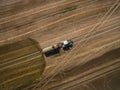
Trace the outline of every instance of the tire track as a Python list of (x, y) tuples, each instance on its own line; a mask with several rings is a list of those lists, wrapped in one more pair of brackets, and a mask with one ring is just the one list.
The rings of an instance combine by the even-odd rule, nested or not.
[[(119, 3), (119, 0), (116, 0), (116, 2), (110, 8), (107, 13), (103, 16), (103, 18), (100, 20), (99, 24), (97, 24), (92, 29), (90, 32), (92, 32), (92, 34), (94, 33), (92, 31), (97, 27), (97, 25), (99, 25), (98, 27), (101, 26), (108, 18), (111, 17), (112, 14), (114, 13), (115, 10), (118, 8), (120, 3)], [(41, 89), (44, 88), (45, 85), (56, 75), (56, 73), (41, 87)], [(68, 62), (63, 62), (64, 64), (61, 63), (60, 65), (62, 64), (62, 65), (66, 65), (66, 63), (68, 63)], [(85, 45), (87, 42), (84, 43)], [(108, 14), (110, 14), (109, 16)], [(33, 89), (35, 89), (34, 87)], [(79, 52), (77, 51), (77, 52)], [(118, 4), (117, 3), (118, 3)], [(107, 19), (106, 18), (107, 18)], [(105, 19), (105, 20), (104, 20)], [(99, 24), (100, 24), (100, 25)], [(98, 28), (97, 28), (98, 29)], [(95, 31), (94, 31), (95, 32)], [(88, 34), (89, 35), (89, 34)], [(90, 34), (91, 35), (91, 34)], [(86, 36), (85, 37), (86, 37)], [(84, 38), (83, 39), (84, 39)], [(77, 47), (77, 46), (76, 47)], [(67, 56), (68, 57), (68, 56)], [(67, 59), (67, 58), (66, 58)], [(71, 59), (70, 59), (71, 60)], [(37, 86), (37, 85), (36, 85)]]
[[(34, 54), (38, 53), (40, 52), (37, 52), (33, 53), (24, 57), (21, 57), (9, 62), (7, 62), (1, 65), (12, 63), (13, 63), (19, 60), (20, 59), (30, 56)], [(110, 31), (108, 31), (104, 30), (107, 32), (103, 32), (105, 33)], [(94, 37), (99, 36), (97, 35), (95, 35)], [(100, 36), (101, 33), (99, 33)], [(93, 37), (94, 36), (92, 36), (92, 37)], [(77, 41), (76, 40), (76, 42), (77, 42)], [(103, 34), (103, 33), (102, 33), (102, 34)]]
[[(116, 41), (113, 42), (112, 44), (110, 43), (106, 45), (104, 45), (100, 47), (94, 48), (94, 50), (90, 50), (90, 51), (86, 52), (86, 55), (85, 56), (87, 55), (87, 53), (89, 54), (91, 52), (91, 55), (90, 56), (89, 55), (86, 57), (86, 59), (90, 57), (94, 57), (95, 58), (94, 56), (100, 53), (99, 52), (103, 52), (99, 50), (102, 50), (104, 48), (108, 47), (109, 45), (112, 45), (113, 43), (116, 43)], [(72, 78), (72, 80), (69, 81), (74, 81), (77, 76), (74, 77), (74, 78)], [(116, 61), (119, 62), (119, 65), (120, 65), (120, 62), (119, 59)], [(62, 83), (62, 85), (65, 85), (66, 86), (65, 83)], [(119, 39), (117, 42), (120, 41)], [(93, 58), (90, 58), (90, 59), (93, 59)], [(106, 64), (103, 65), (106, 66)], [(97, 56), (98, 57), (101, 55)], [(96, 51), (95, 53), (94, 51)], [(74, 65), (73, 63), (72, 65)], [(93, 69), (95, 69), (94, 67)], [(57, 85), (56, 87), (58, 87)], [(83, 63), (84, 64), (85, 62)], [(76, 79), (77, 80), (78, 78)], [(61, 87), (62, 88), (63, 86)], [(95, 50), (95, 49), (97, 49)], [(77, 62), (75, 61), (77, 63)], [(85, 74), (83, 76), (84, 76)], [(97, 52), (97, 53), (96, 53)], [(83, 60), (84, 61), (84, 60)], [(87, 61), (88, 62), (88, 61)], [(100, 66), (101, 67), (101, 66)], [(64, 67), (63, 67), (64, 68)], [(86, 72), (85, 72), (86, 73)], [(90, 72), (91, 73), (91, 72)], [(81, 74), (80, 74), (81, 75)], [(87, 75), (87, 74), (86, 74)], [(66, 82), (67, 83), (67, 82)], [(58, 90), (58, 89), (57, 90)], [(62, 90), (62, 89), (61, 89)]]
[[(2, 30), (5, 32), (6, 32), (7, 30), (4, 29), (9, 29), (9, 32), (11, 30), (13, 31), (13, 30), (16, 30), (18, 26), (20, 30), (20, 27), (28, 26), (28, 25), (32, 27), (34, 27), (39, 25), (40, 26), (39, 23), (42, 23), (43, 26), (45, 23), (42, 22), (45, 22), (48, 23), (48, 21), (45, 20), (49, 20), (49, 23), (52, 22), (50, 21), (51, 19), (50, 18), (51, 18), (51, 16), (53, 17), (54, 16), (54, 19), (53, 20), (55, 19), (56, 20), (60, 19), (61, 17), (58, 16), (60, 13), (59, 12), (53, 13), (51, 15), (49, 14), (45, 16), (44, 14), (43, 18), (38, 17), (34, 20), (34, 19), (32, 19), (32, 18), (35, 18), (31, 15), (31, 17), (26, 17), (26, 18), (23, 18), (22, 22), (21, 19), (19, 21), (21, 21), (19, 25), (19, 23), (18, 20), (14, 22), (12, 22), (12, 23), (15, 23), (16, 25), (13, 24), (13, 25), (10, 25), (11, 23), (9, 22), (8, 23), (3, 23), (3, 24), (1, 24), (1, 27), (3, 27), (3, 28), (0, 29), (0, 31), (2, 32)], [(88, 5), (85, 5), (86, 3), (84, 2), (84, 4), (82, 4), (82, 6), (80, 7), (80, 10), (82, 6), (85, 6), (88, 7)], [(94, 0), (94, 1), (90, 2), (92, 4), (92, 2), (95, 2), (96, 0)], [(77, 3), (78, 5), (79, 3)], [(89, 4), (88, 2), (87, 4)], [(57, 16), (55, 16), (56, 14)], [(7, 25), (9, 25), (8, 27)], [(5, 26), (4, 28), (3, 26)], [(21, 28), (22, 30), (23, 28)], [(76, 8), (79, 9), (79, 8)], [(81, 3), (80, 4), (81, 5)], [(29, 18), (31, 18), (29, 19)], [(27, 21), (27, 20), (29, 20)], [(36, 24), (34, 25), (34, 24)], [(90, 6), (90, 5), (89, 5)], [(31, 20), (30, 19), (31, 19)], [(50, 20), (49, 19), (50, 19)], [(32, 25), (32, 26), (31, 25)]]
[[(73, 32), (71, 33), (71, 31), (66, 34), (59, 35), (61, 36), (55, 37), (52, 39), (50, 41), (48, 40), (43, 42), (43, 43), (41, 43), (41, 46), (46, 45), (48, 43), (50, 44), (50, 42), (52, 43), (53, 42), (53, 43), (57, 41), (58, 42), (59, 40), (63, 40), (64, 37), (66, 39), (66, 38), (71, 38), (74, 42), (78, 42), (80, 40), (80, 37), (83, 37), (87, 33), (87, 31), (86, 32), (83, 32), (83, 31), (87, 30), (93, 27), (96, 23), (91, 25), (86, 26), (85, 28), (82, 28), (82, 29), (81, 28), (77, 28), (78, 30), (75, 31), (73, 30)], [(108, 23), (107, 25), (106, 24), (104, 25), (105, 28), (103, 28), (99, 30), (96, 33), (98, 33), (104, 30), (103, 30), (108, 28), (109, 29), (109, 27), (115, 26), (114, 27), (118, 25), (119, 26), (119, 19), (120, 19), (119, 15), (119, 16), (111, 19), (105, 23)], [(109, 23), (108, 22), (109, 22)], [(109, 25), (109, 26), (108, 26)], [(82, 32), (83, 32), (83, 33)]]
[(21, 59), (27, 58), (34, 55), (37, 56), (34, 54), (39, 54), (41, 52), (40, 51), (36, 52), (35, 52), (31, 54), (19, 57), (19, 58), (9, 60), (9, 59), (3, 61), (5, 62), (0, 62), (0, 68), (4, 66), (8, 66), (9, 64), (14, 63), (20, 61), (21, 61)]
[[(109, 46), (114, 44), (115, 43), (120, 42), (120, 40), (116, 40), (118, 41), (115, 41), (111, 43), (109, 43), (101, 47), (99, 47), (101, 49), (102, 49)], [(93, 51), (97, 51), (98, 51), (98, 48), (98, 47), (96, 48), (95, 48), (87, 52), (82, 54), (82, 55), (86, 55), (88, 53), (89, 55), (90, 52), (94, 52), (95, 54), (97, 53)], [(57, 73), (59, 72), (57, 68), (56, 70), (58, 71), (53, 71)], [(49, 77), (51, 75), (53, 75), (49, 73)], [(63, 66), (61, 69), (64, 68), (65, 69)], [(103, 50), (99, 50), (100, 51), (101, 51)], [(93, 53), (92, 54), (93, 56)], [(80, 55), (79, 56), (80, 58)], [(94, 54), (94, 56), (95, 56), (95, 55)], [(75, 56), (75, 58), (76, 58), (76, 57)], [(74, 58), (73, 59), (74, 61)], [(62, 63), (61, 62), (61, 64), (62, 64)], [(67, 62), (67, 64), (68, 64), (68, 63)], [(33, 88), (33, 90), (34, 90), (34, 89)], [(40, 88), (40, 90), (41, 90), (41, 89)], [(43, 90), (43, 89), (42, 88), (42, 90)], [(96, 50), (96, 49), (97, 49), (97, 50)]]
[[(19, 37), (24, 36), (26, 35), (34, 32), (39, 30), (43, 31), (41, 29), (45, 28), (46, 27), (50, 26), (57, 23), (70, 18), (76, 16), (80, 14), (81, 13), (76, 13), (78, 14), (71, 15), (67, 17), (60, 19), (54, 22), (48, 24), (41, 27), (28, 32), (18, 35), (19, 36), (9, 37), (9, 38), (5, 40), (1, 40), (0, 43), (3, 42), (11, 40)], [(109, 6), (104, 6), (107, 7)], [(96, 9), (95, 8), (95, 10), (96, 10)]]
[(26, 59), (25, 61), (21, 61), (21, 62), (10, 65), (0, 68), (0, 71), (5, 69), (8, 68), (13, 67), (11, 66), (17, 65), (23, 63), (28, 62), (34, 59), (36, 59), (42, 56), (40, 55), (39, 55), (35, 57), (30, 59)]
[[(69, 90), (67, 89), (69, 88), (73, 88), (77, 85), (79, 85), (86, 82), (89, 82), (101, 77), (102, 76), (103, 76), (109, 73), (113, 73), (115, 71), (120, 70), (119, 66), (120, 68), (120, 60), (119, 62), (120, 57), (119, 59), (118, 57), (117, 62), (108, 63), (110, 64), (108, 65), (105, 64), (103, 68), (103, 66), (98, 67), (100, 68), (95, 70), (96, 71), (91, 71), (85, 75), (84, 74), (82, 79), (82, 77), (80, 77), (72, 81), (69, 82), (71, 82), (68, 87), (66, 86), (68, 85), (64, 84), (65, 85), (60, 88), (65, 87), (63, 89), (59, 89), (59, 88), (55, 90)], [(48, 89), (50, 90), (54, 90), (55, 89)]]
[[(63, 4), (64, 1), (67, 1), (65, 0), (61, 0), (63, 1), (56, 2), (49, 5), (43, 6), (45, 7), (41, 9), (41, 7), (34, 8), (28, 11), (25, 11), (21, 13), (8, 17), (0, 19), (0, 24), (8, 22), (9, 19), (9, 22), (20, 18), (27, 17), (27, 16), (39, 13), (39, 12), (51, 9), (53, 9), (59, 6), (71, 3), (78, 1), (80, 0), (76, 0), (68, 2)], [(61, 4), (60, 5), (60, 3), (61, 3)], [(34, 12), (34, 13), (33, 14), (33, 12)]]
[[(109, 43), (113, 41), (113, 42), (116, 41), (116, 44), (118, 44), (119, 45), (120, 41), (119, 41), (119, 35), (118, 36), (113, 36), (111, 38), (108, 38), (103, 41), (98, 40), (100, 41), (95, 43), (95, 44), (92, 44), (90, 46), (93, 46), (91, 48), (94, 47), (95, 48), (101, 47), (101, 45), (99, 45), (99, 43), (102, 43), (102, 45), (106, 45), (106, 43)], [(78, 54), (75, 55), (75, 57), (72, 57), (73, 60), (74, 60), (81, 57), (83, 55), (88, 53), (89, 54), (89, 52), (86, 52), (86, 51), (81, 51), (81, 52), (78, 52)], [(66, 55), (63, 55), (61, 57), (56, 57), (55, 60), (53, 61), (58, 60), (58, 61), (64, 58)], [(56, 65), (51, 65), (46, 68), (53, 67), (56, 66), (57, 64)], [(99, 34), (95, 36), (93, 36), (93, 38), (97, 38), (99, 36)], [(76, 41), (75, 44), (76, 45), (81, 42), (79, 42), (77, 43)], [(102, 33), (102, 34), (106, 34), (107, 32), (106, 33)], [(93, 51), (95, 51), (95, 49), (93, 49)], [(112, 32), (115, 30), (112, 30)], [(86, 49), (88, 46), (86, 46)], [(107, 48), (106, 48), (106, 51), (107, 51)], [(87, 40), (88, 38), (86, 38)], [(79, 63), (77, 63), (78, 65)], [(74, 63), (73, 65), (75, 65)], [(89, 49), (92, 50), (92, 49)], [(113, 37), (115, 37), (113, 38)], [(79, 54), (79, 53), (81, 53)], [(82, 54), (80, 55), (80, 54)], [(60, 59), (58, 60), (58, 59)], [(71, 65), (71, 66), (73, 66)], [(83, 42), (84, 42), (84, 41)], [(109, 45), (109, 44), (108, 44)], [(114, 45), (114, 44), (113, 45)], [(107, 46), (106, 47), (107, 47)], [(78, 48), (77, 48), (78, 49)], [(108, 49), (109, 50), (109, 49)], [(101, 51), (102, 51), (102, 50)], [(92, 51), (91, 52), (92, 52)], [(68, 59), (69, 60), (69, 59)], [(72, 62), (72, 61), (71, 61)], [(76, 66), (77, 66), (77, 65)]]
[[(107, 45), (103, 45), (104, 46), (98, 47), (88, 51), (80, 55), (79, 55), (79, 58), (80, 56), (82, 57), (83, 55), (86, 56), (87, 55), (87, 57), (86, 58), (85, 57), (83, 61), (85, 61), (85, 59), (89, 59), (90, 61), (92, 59), (100, 56), (100, 55), (103, 55), (103, 51), (102, 51), (103, 49), (107, 48), (107, 49), (110, 49), (113, 46), (115, 47), (114, 44), (118, 45), (115, 43), (120, 42), (120, 40), (118, 40), (111, 43), (108, 43)], [(61, 67), (64, 68), (64, 71), (67, 68), (68, 65), (65, 66), (65, 67)], [(71, 65), (68, 66), (72, 67), (74, 64), (73, 64), (71, 62), (72, 66)], [(100, 53), (100, 55), (98, 55), (98, 52)], [(77, 61), (74, 61), (79, 64), (78, 62), (80, 61), (77, 62)], [(81, 63), (81, 64), (84, 64), (84, 62)], [(50, 78), (52, 74), (50, 74)], [(72, 59), (74, 60), (75, 58)], [(89, 53), (90, 55), (88, 55)], [(42, 90), (44, 90), (43, 88)], [(112, 46), (109, 45), (112, 45)], [(110, 50), (107, 50), (110, 51)], [(65, 67), (67, 67), (65, 68)], [(77, 77), (75, 76), (75, 77)], [(105, 53), (105, 52), (104, 52)], [(49, 77), (48, 77), (49, 78)], [(48, 79), (47, 80), (48, 80)], [(41, 89), (40, 89), (41, 90)], [(58, 90), (58, 89), (57, 89)]]

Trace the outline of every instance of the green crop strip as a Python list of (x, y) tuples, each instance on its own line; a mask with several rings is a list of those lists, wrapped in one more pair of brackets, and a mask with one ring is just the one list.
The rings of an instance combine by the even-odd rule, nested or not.
[(70, 6), (72, 7), (67, 7), (63, 9), (59, 12), (64, 13), (77, 9), (76, 8), (78, 7), (76, 6)]

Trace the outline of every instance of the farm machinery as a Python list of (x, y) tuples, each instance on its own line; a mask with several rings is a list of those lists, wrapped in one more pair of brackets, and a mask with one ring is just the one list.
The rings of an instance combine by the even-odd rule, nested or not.
[(65, 40), (63, 41), (62, 41), (52, 46), (47, 47), (43, 49), (43, 52), (45, 56), (49, 56), (57, 53), (60, 53), (60, 50), (63, 49), (65, 51), (71, 49), (73, 46), (73, 41), (71, 40)]

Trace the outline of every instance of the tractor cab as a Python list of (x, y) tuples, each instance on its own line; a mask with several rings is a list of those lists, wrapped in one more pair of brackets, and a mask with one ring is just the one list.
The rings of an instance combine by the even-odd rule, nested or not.
[(69, 50), (73, 45), (73, 41), (71, 40), (66, 40), (61, 42), (63, 50), (64, 49), (65, 50)]

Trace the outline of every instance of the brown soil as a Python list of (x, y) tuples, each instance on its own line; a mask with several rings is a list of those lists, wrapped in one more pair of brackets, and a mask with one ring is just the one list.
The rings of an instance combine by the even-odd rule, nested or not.
[[(114, 4), (116, 0), (34, 0), (34, 2), (31, 0), (19, 0), (16, 2), (12, 0), (14, 2), (7, 2), (0, 5), (0, 10), (3, 9), (0, 13), (0, 45), (7, 43), (16, 41), (25, 38), (29, 37), (34, 39), (38, 41), (42, 48), (55, 44), (62, 40), (68, 39), (72, 39), (74, 41), (74, 45), (72, 49), (68, 51), (61, 51), (61, 55), (56, 57), (53, 56), (46, 58), (47, 66), (45, 71), (41, 79), (30, 85), (26, 87), (26, 89), (34, 87), (33, 89), (44, 90), (100, 90), (119, 90), (114, 87), (120, 87), (114, 85), (112, 82), (117, 82), (116, 77), (118, 73), (119, 75), (119, 70), (114, 72), (117, 74), (108, 73), (109, 69), (105, 68), (109, 63), (119, 62), (119, 58), (116, 52), (120, 51), (119, 49), (120, 45), (120, 7), (117, 8), (111, 16), (110, 11), (107, 16), (110, 15), (107, 19), (104, 16)], [(78, 81), (75, 81), (76, 77), (80, 81), (82, 79), (77, 77), (82, 73), (86, 72), (95, 68), (102, 68), (102, 65), (104, 69), (97, 73), (93, 72), (93, 76), (99, 74), (97, 79), (97, 75), (95, 79), (89, 80), (77, 86)], [(107, 89), (102, 86), (99, 89), (99, 79), (101, 84), (104, 80), (100, 77), (104, 77), (105, 79), (110, 77), (113, 79), (109, 85), (113, 84), (113, 89), (110, 89), (110, 86), (104, 86), (108, 88)], [(65, 10), (67, 7), (71, 7), (76, 5), (76, 9), (72, 10), (62, 13), (61, 10)], [(101, 75), (105, 70), (106, 72), (104, 76)], [(120, 4), (119, 0), (116, 4)], [(89, 77), (93, 77), (88, 75), (86, 79)], [(113, 49), (118, 49), (114, 51), (112, 51)], [(94, 61), (94, 65), (93, 66), (92, 61)], [(74, 82), (69, 81), (73, 79)], [(76, 86), (72, 88), (73, 84)], [(110, 9), (114, 11), (114, 8)], [(103, 23), (101, 20), (103, 17)], [(64, 86), (63, 83), (67, 83)], [(107, 52), (111, 52), (109, 53), (105, 54)], [(39, 85), (42, 84), (42, 87)], [(114, 78), (115, 75), (115, 80)]]

